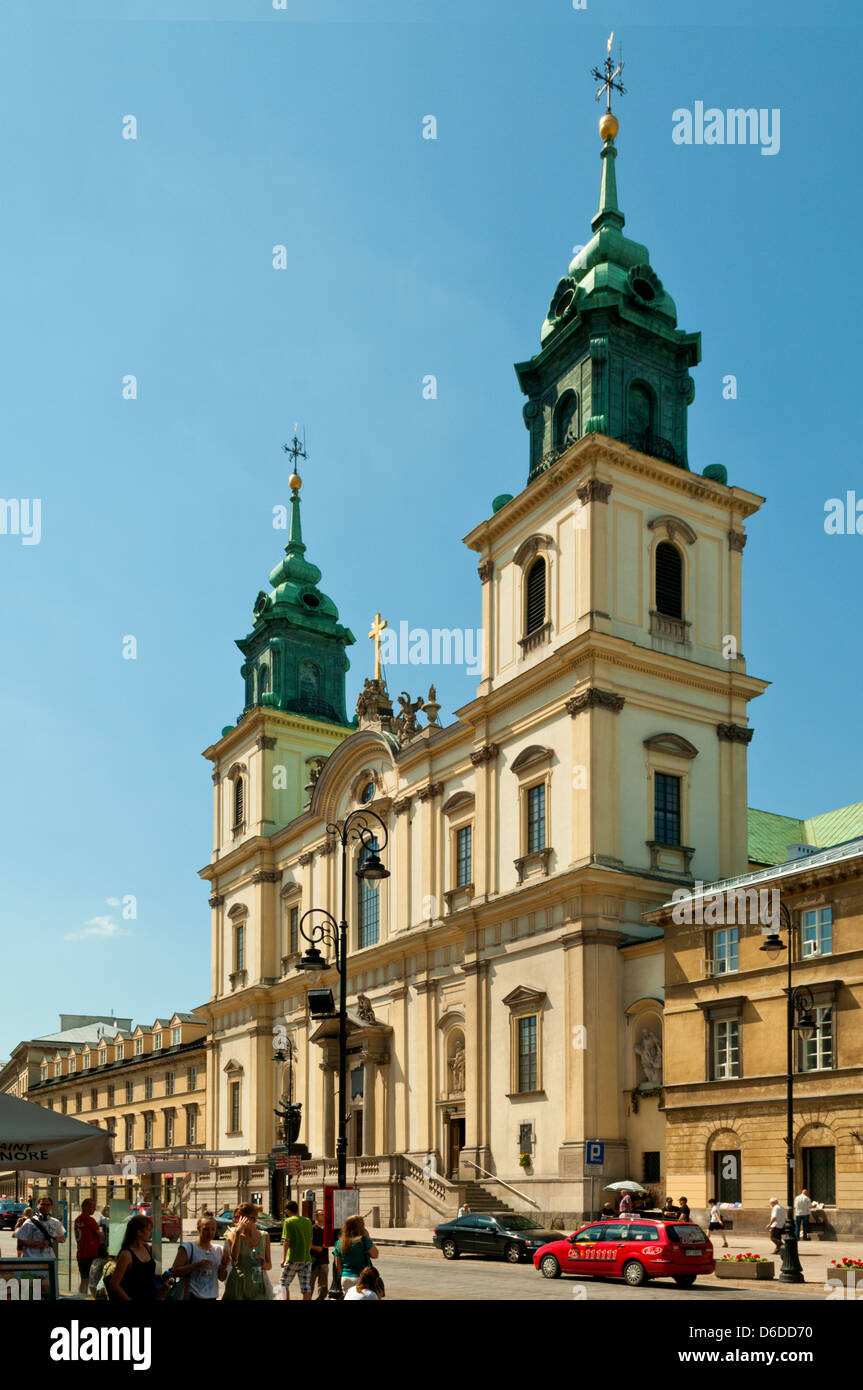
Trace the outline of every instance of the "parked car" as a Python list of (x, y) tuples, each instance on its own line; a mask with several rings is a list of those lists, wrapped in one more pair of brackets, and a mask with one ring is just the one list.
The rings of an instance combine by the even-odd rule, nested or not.
[(532, 1255), (536, 1249), (563, 1238), (562, 1233), (549, 1231), (528, 1217), (519, 1214), (499, 1213), (472, 1213), (434, 1227), (433, 1244), (441, 1250), (446, 1259), (455, 1259), (464, 1253), (506, 1258), (511, 1263), (518, 1263)]
[[(270, 1236), (271, 1243), (281, 1241), (283, 1228), (283, 1219), (274, 1217), (265, 1213), (260, 1213), (256, 1220), (256, 1228)], [(217, 1239), (222, 1239), (227, 1231), (233, 1224), (233, 1208), (226, 1208), (215, 1216), (217, 1224)]]
[[(181, 1237), (181, 1226), (179, 1217), (173, 1212), (169, 1210), (163, 1210), (161, 1216), (162, 1239), (166, 1242), (178, 1242)], [(143, 1215), (152, 1220), (152, 1208), (148, 1203), (130, 1207), (130, 1216), (137, 1215)]]
[(13, 1230), (26, 1205), (23, 1201), (12, 1199), (1, 1199), (0, 1204), (0, 1229)]
[(593, 1223), (581, 1228), (568, 1238), (546, 1244), (533, 1254), (534, 1266), (547, 1278), (557, 1278), (563, 1275), (621, 1278), (635, 1288), (654, 1278), (672, 1278), (679, 1287), (688, 1288), (694, 1284), (698, 1275), (713, 1274), (715, 1267), (712, 1244), (703, 1230), (696, 1224), (645, 1219), (638, 1216), (627, 1220), (610, 1220)]

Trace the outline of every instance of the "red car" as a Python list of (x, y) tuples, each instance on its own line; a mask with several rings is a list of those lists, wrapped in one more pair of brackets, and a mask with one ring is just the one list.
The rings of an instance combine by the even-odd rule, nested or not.
[(672, 1278), (679, 1287), (690, 1288), (699, 1274), (713, 1274), (715, 1267), (712, 1244), (701, 1228), (693, 1223), (662, 1221), (634, 1216), (627, 1220), (607, 1220), (588, 1224), (566, 1239), (542, 1246), (533, 1256), (534, 1266), (547, 1278), (558, 1278), (562, 1274), (579, 1276), (619, 1277), (636, 1288), (655, 1278)]
[[(161, 1216), (162, 1239), (165, 1243), (180, 1241), (180, 1221), (176, 1214), (168, 1210), (163, 1210)], [(137, 1215), (142, 1215), (152, 1220), (152, 1210), (150, 1205), (136, 1205), (130, 1208), (130, 1216)]]

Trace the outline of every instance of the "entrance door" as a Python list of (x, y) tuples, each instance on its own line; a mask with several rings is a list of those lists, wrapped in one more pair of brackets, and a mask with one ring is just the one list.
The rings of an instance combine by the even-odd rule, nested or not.
[(459, 1154), (465, 1143), (465, 1117), (450, 1117), (449, 1124), (448, 1173), (450, 1181), (457, 1181), (459, 1173)]

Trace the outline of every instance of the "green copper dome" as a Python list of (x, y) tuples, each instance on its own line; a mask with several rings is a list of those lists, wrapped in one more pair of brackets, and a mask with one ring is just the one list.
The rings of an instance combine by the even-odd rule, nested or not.
[(523, 413), (531, 438), (529, 481), (554, 463), (569, 446), (586, 433), (603, 433), (687, 469), (686, 411), (694, 396), (694, 384), (688, 370), (700, 360), (700, 335), (678, 330), (676, 305), (651, 265), (648, 248), (623, 234), (625, 219), (618, 203), (615, 166), (617, 151), (613, 136), (604, 140), (599, 207), (591, 222), (592, 238), (575, 256), (556, 287), (542, 327), (540, 353), (515, 367), (521, 387), (529, 399)]
[(347, 725), (345, 701), (345, 675), (350, 666), (345, 649), (356, 641), (350, 630), (339, 623), (337, 606), (318, 586), (322, 577), (321, 570), (305, 558), (300, 515), (299, 479), (292, 491), (288, 542), (284, 557), (270, 573), (271, 593), (259, 592), (253, 611), (254, 626), (250, 634), (236, 643), (246, 659), (241, 672), (247, 685), (244, 713), (256, 705), (286, 710)]

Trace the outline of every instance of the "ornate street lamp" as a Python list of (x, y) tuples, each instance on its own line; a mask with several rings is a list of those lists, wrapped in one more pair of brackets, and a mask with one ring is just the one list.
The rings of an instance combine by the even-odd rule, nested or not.
[(793, 1112), (794, 1044), (795, 1031), (804, 1041), (812, 1037), (817, 1027), (812, 994), (806, 986), (792, 987), (793, 932), (790, 913), (784, 904), (780, 904), (780, 922), (789, 936), (787, 948), (776, 928), (769, 934), (760, 948), (772, 960), (778, 960), (782, 952), (787, 949), (786, 1025), (787, 1043), (786, 1104), (786, 1148), (787, 1182), (786, 1219), (783, 1247), (783, 1260), (779, 1278), (781, 1282), (804, 1283), (804, 1275), (800, 1264), (794, 1216), (795, 1184), (795, 1166)]
[[(299, 925), (300, 933), (310, 944), (299, 963), (299, 967), (318, 977), (331, 966), (318, 949), (319, 942), (332, 944), (335, 966), (339, 976), (338, 1039), (339, 1110), (337, 1147), (338, 1189), (346, 1188), (347, 1154), (347, 930), (347, 854), (349, 842), (354, 839), (360, 846), (356, 876), (375, 883), (390, 876), (382, 862), (378, 851), (386, 846), (388, 839), (387, 825), (376, 812), (364, 807), (354, 810), (341, 822), (328, 824), (327, 833), (341, 843), (341, 918), (338, 922), (326, 909), (312, 908), (302, 915)], [(332, 992), (318, 989), (310, 992), (310, 1013), (317, 1017), (333, 1015)], [(369, 824), (376, 821), (383, 835), (382, 843), (377, 844), (377, 833)], [(306, 918), (323, 918), (305, 930)]]

